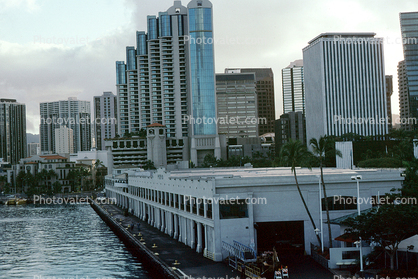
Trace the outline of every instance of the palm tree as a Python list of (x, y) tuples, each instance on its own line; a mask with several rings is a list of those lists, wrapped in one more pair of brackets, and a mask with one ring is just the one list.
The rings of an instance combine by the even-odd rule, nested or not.
[[(294, 142), (291, 138), (290, 141), (285, 144), (282, 148), (280, 152), (280, 159), (283, 164), (291, 167), (291, 170), (294, 175), (294, 177), (298, 191), (306, 211), (315, 231), (317, 228), (303, 196), (298, 183), (296, 171), (296, 167), (306, 164), (308, 160), (312, 155), (307, 149), (305, 145), (298, 140)], [(316, 234), (317, 240), (321, 246), (321, 241), (319, 236), (320, 235)], [(307, 167), (311, 169), (309, 165)]]
[(335, 149), (335, 143), (334, 139), (327, 136), (321, 136), (319, 141), (315, 138), (310, 139), (310, 145), (312, 148), (312, 152), (314, 156), (318, 159), (321, 175), (321, 182), (323, 190), (327, 217), (328, 235), (330, 248), (333, 248), (332, 241), (332, 236), (330, 220), (329, 213), (329, 208), (325, 185), (324, 180), (323, 171), (323, 167), (325, 159), (326, 154), (335, 153), (335, 157), (336, 156), (342, 157), (342, 153), (338, 150)]

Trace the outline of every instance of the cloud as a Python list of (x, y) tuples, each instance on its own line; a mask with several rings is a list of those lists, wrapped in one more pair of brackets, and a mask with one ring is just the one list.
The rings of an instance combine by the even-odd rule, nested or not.
[(40, 10), (40, 6), (37, 2), (37, 0), (0, 0), (0, 10), (4, 12), (11, 9), (19, 9), (24, 10), (31, 13), (36, 12)]
[(8, 65), (0, 68), (0, 97), (14, 98), (19, 102), (27, 104), (27, 132), (39, 133), (39, 103), (68, 99), (68, 97), (78, 97), (78, 99), (92, 101), (92, 96), (101, 95), (103, 91), (115, 91), (115, 60), (125, 60), (125, 47), (129, 42), (130, 34), (134, 40), (135, 34), (131, 34), (126, 30), (121, 29), (110, 32), (107, 36), (80, 46), (70, 46), (55, 44), (28, 44), (24, 45), (0, 41), (0, 65)]

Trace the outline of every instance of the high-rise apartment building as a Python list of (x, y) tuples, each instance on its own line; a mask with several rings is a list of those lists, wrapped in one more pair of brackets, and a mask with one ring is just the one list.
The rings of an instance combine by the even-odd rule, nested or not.
[[(406, 75), (409, 99), (409, 111), (410, 117), (414, 119), (418, 119), (418, 12), (407, 12), (405, 13), (400, 13), (400, 23), (402, 36), (404, 59), (405, 63)], [(414, 129), (418, 129), (418, 123), (408, 124)]]
[(386, 86), (386, 97), (387, 111), (388, 127), (388, 131), (389, 133), (392, 129), (392, 118), (391, 101), (391, 97), (393, 93), (393, 76), (391, 75), (387, 75), (385, 76)]
[(94, 130), (96, 146), (97, 150), (105, 150), (105, 139), (110, 139), (115, 137), (117, 133), (118, 125), (116, 115), (117, 117), (117, 96), (110, 92), (105, 92), (100, 96), (95, 96), (93, 101), (94, 109)]
[(399, 62), (397, 67), (398, 81), (399, 108), (400, 112), (400, 121), (401, 129), (408, 131), (411, 131), (413, 128), (413, 122), (410, 116), (410, 105), (409, 98), (408, 81), (406, 67), (405, 60)]
[(26, 108), (25, 104), (17, 103), (15, 99), (0, 99), (0, 158), (3, 158), (3, 161), (13, 164), (17, 164), (21, 158), (25, 158), (27, 155), (26, 124)]
[(91, 147), (91, 107), (89, 101), (83, 101), (72, 97), (67, 100), (40, 103), (40, 113), (41, 117), (40, 132), (40, 136), (41, 152), (44, 154), (52, 154), (57, 153), (55, 137), (55, 130), (63, 126), (73, 130), (73, 136), (74, 152), (83, 151), (90, 151)]
[(220, 158), (220, 146), (215, 119), (216, 115), (214, 58), (213, 39), (213, 25), (212, 4), (207, 0), (192, 0), (187, 7), (182, 6), (180, 1), (174, 1), (174, 5), (165, 12), (161, 12), (156, 16), (147, 16), (147, 31), (136, 31), (136, 47), (130, 45), (126, 49), (126, 61), (116, 61), (116, 78), (118, 111), (117, 116), (119, 124), (118, 131), (121, 136), (127, 132), (135, 133), (152, 124), (157, 123), (166, 126), (166, 138), (178, 141), (189, 142), (185, 147), (190, 145), (190, 150), (184, 154), (189, 154), (190, 158), (183, 158), (183, 160), (190, 160), (196, 164), (203, 161), (206, 154), (211, 153)]
[[(218, 121), (218, 130), (219, 134), (225, 134), (227, 139), (230, 138), (243, 138), (252, 137), (256, 138), (259, 136), (258, 131), (258, 122), (257, 99), (255, 73), (231, 73), (229, 74), (216, 74), (216, 93)], [(227, 119), (234, 119), (233, 123)]]
[(291, 64), (282, 70), (282, 83), (283, 105), (283, 113), (294, 112), (301, 111), (305, 116), (305, 90), (304, 85), (303, 64), (303, 60), (302, 59), (289, 63)]
[(74, 153), (74, 143), (73, 130), (65, 126), (61, 126), (60, 128), (55, 129), (55, 152), (59, 154), (70, 153)]
[(258, 108), (258, 117), (266, 121), (259, 121), (259, 135), (261, 135), (274, 132), (275, 110), (274, 83), (274, 77), (273, 72), (271, 68), (238, 68), (232, 69), (225, 69), (225, 73), (255, 73), (256, 77), (257, 98)]
[(384, 135), (388, 133), (384, 65), (383, 54), (383, 38), (375, 38), (375, 33), (323, 33), (310, 41), (308, 46), (303, 49), (306, 110), (306, 120), (307, 140), (326, 135), (340, 136), (349, 133), (353, 133), (365, 136), (371, 136)]
[(188, 125), (182, 125), (182, 119), (188, 115), (187, 100), (187, 59), (186, 55), (187, 17), (187, 8), (181, 5), (181, 1), (175, 1), (174, 5), (166, 12), (160, 12), (158, 17), (154, 16), (147, 16), (147, 31), (136, 31), (136, 48), (130, 45), (126, 49), (126, 63), (122, 61), (116, 61), (118, 108), (119, 134), (123, 136), (126, 132), (135, 133), (153, 123), (159, 123), (167, 127), (167, 137), (188, 137)]

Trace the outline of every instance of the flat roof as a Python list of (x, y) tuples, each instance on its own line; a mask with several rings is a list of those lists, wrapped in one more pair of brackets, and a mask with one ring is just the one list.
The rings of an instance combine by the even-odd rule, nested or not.
[(326, 33), (321, 33), (321, 34), (317, 36), (313, 39), (308, 42), (308, 44), (310, 44), (322, 37), (332, 37), (336, 36), (349, 37), (373, 37), (377, 34), (373, 32), (331, 32), (324, 32)]
[[(170, 172), (170, 178), (196, 179), (218, 178), (256, 178), (277, 177), (281, 176), (284, 177), (289, 176), (293, 177), (290, 167), (264, 168), (253, 168), (243, 167), (239, 168), (216, 168), (196, 169), (178, 170)], [(388, 172), (400, 172), (400, 169), (357, 169), (353, 170), (349, 169), (323, 168), (324, 175), (367, 175), (380, 175), (383, 171)], [(310, 170), (307, 168), (303, 168), (297, 167), (296, 172), (298, 177), (307, 176), (320, 175), (320, 168), (313, 168)]]

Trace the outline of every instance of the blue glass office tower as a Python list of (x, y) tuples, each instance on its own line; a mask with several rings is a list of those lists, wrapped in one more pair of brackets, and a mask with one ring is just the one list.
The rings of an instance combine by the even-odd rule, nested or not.
[(216, 135), (216, 125), (215, 121), (216, 113), (214, 61), (212, 11), (212, 4), (207, 0), (193, 0), (188, 5), (189, 41), (189, 52), (190, 62), (189, 81), (191, 97), (192, 116), (195, 120), (192, 131), (194, 136), (207, 135)]
[[(406, 70), (409, 95), (409, 116), (418, 120), (418, 12), (408, 12), (406, 13), (400, 13), (400, 20), (401, 30), (403, 42), (403, 48)], [(412, 129), (418, 129), (418, 125), (414, 124)]]

